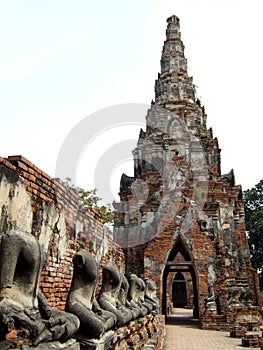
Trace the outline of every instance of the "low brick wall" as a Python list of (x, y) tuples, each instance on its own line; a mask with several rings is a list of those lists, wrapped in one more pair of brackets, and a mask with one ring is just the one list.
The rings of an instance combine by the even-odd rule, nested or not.
[[(125, 273), (125, 258), (123, 250), (113, 242), (111, 231), (103, 229), (103, 225), (99, 212), (90, 208), (79, 207), (75, 189), (63, 184), (60, 180), (52, 178), (25, 158), (21, 156), (11, 156), (7, 158), (0, 158), (0, 239), (2, 234), (14, 228), (35, 236), (41, 245), (46, 256), (46, 264), (42, 272), (40, 283), (40, 287), (52, 307), (64, 310), (67, 297), (71, 283), (73, 271), (72, 258), (79, 249), (84, 248), (92, 252), (100, 267), (101, 274), (102, 268), (107, 262), (111, 261), (117, 265), (122, 273)], [(116, 330), (117, 335), (114, 350), (127, 349), (141, 349), (151, 338), (156, 344), (156, 349), (161, 349), (164, 331), (164, 322), (161, 315), (148, 315), (143, 318), (131, 322), (126, 326)], [(0, 345), (13, 347), (27, 346), (27, 339), (22, 339), (14, 327), (8, 330), (6, 337)], [(100, 278), (97, 288), (98, 292), (102, 283)]]
[(75, 189), (65, 185), (59, 179), (53, 179), (25, 158), (21, 156), (11, 156), (7, 158), (0, 158), (0, 177), (1, 187), (0, 210), (2, 210), (1, 222), (2, 232), (11, 228), (15, 227), (35, 236), (43, 247), (47, 259), (47, 263), (43, 270), (40, 285), (42, 290), (53, 307), (63, 310), (71, 282), (73, 269), (72, 264), (72, 259), (77, 249), (84, 248), (93, 252), (96, 259), (102, 266), (110, 260), (118, 265), (124, 273), (124, 253), (112, 240), (110, 231), (105, 232), (99, 212), (90, 208), (79, 207)]

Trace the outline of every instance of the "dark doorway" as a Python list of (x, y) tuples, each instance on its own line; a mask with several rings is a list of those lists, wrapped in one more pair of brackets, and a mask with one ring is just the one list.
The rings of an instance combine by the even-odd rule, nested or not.
[(184, 276), (182, 272), (177, 272), (172, 282), (172, 303), (174, 308), (179, 307), (177, 308), (182, 308), (186, 307), (187, 303), (187, 296), (186, 281)]
[[(198, 284), (196, 270), (190, 250), (180, 236), (179, 236), (167, 259), (165, 268), (163, 274), (162, 308), (162, 312), (166, 317), (173, 312), (173, 307), (185, 307), (187, 303), (187, 291), (185, 277), (184, 277), (187, 273), (190, 277), (192, 285), (192, 317), (199, 320), (198, 288)], [(169, 284), (168, 286), (170, 280), (172, 283), (172, 287), (170, 290)]]

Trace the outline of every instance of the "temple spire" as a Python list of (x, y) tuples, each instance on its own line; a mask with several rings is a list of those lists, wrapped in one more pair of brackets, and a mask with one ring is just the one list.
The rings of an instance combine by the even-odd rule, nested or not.
[(161, 61), (161, 72), (162, 74), (175, 71), (183, 73), (187, 73), (187, 62), (184, 56), (184, 47), (183, 43), (181, 39), (180, 26), (180, 22), (178, 17), (173, 16), (167, 19), (166, 41), (164, 43)]
[(177, 16), (173, 15), (167, 19), (167, 24), (168, 22), (166, 33), (167, 40), (171, 39), (175, 39), (176, 38), (180, 39), (180, 20)]
[(193, 83), (192, 78), (188, 76), (187, 69), (187, 61), (184, 55), (184, 45), (181, 39), (180, 26), (180, 19), (175, 15), (168, 18), (167, 20), (166, 39), (163, 47), (161, 61), (161, 72), (155, 84), (155, 93), (156, 103), (163, 106), (169, 104), (169, 103), (176, 104), (183, 101), (186, 102), (193, 102), (196, 100), (195, 95), (195, 89)]

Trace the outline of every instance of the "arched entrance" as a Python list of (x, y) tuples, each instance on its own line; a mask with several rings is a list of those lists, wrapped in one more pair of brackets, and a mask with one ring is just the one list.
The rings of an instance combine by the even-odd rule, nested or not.
[[(184, 241), (179, 236), (174, 246), (169, 255), (164, 269), (163, 276), (162, 301), (162, 312), (166, 317), (170, 312), (174, 304), (174, 301), (179, 300), (180, 307), (185, 307), (187, 303), (187, 294), (186, 281), (184, 276), (188, 274), (190, 277), (192, 285), (192, 299), (193, 317), (199, 319), (198, 288), (198, 284), (196, 270), (191, 253)], [(168, 287), (168, 281), (172, 281), (171, 282)], [(179, 294), (175, 293), (179, 291)], [(181, 287), (178, 285), (181, 284)]]

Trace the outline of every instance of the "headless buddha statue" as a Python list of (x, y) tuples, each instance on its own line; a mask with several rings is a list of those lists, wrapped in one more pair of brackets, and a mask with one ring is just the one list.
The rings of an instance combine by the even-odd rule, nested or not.
[(121, 282), (121, 284), (119, 292), (119, 300), (123, 308), (128, 310), (126, 311), (130, 313), (130, 320), (134, 320), (136, 318), (136, 314), (133, 310), (127, 298), (128, 293), (129, 289), (129, 284), (127, 278), (122, 274), (120, 274)]
[(157, 296), (156, 297), (156, 292), (157, 288), (156, 287), (156, 283), (151, 279), (147, 278), (144, 280), (145, 284), (145, 294), (144, 298), (146, 302), (152, 304), (152, 310), (158, 310), (159, 306), (159, 300)]
[(71, 337), (77, 330), (79, 326), (79, 320), (75, 316), (62, 311), (51, 308), (46, 298), (39, 288), (39, 281), (44, 262), (42, 249), (34, 236), (29, 233), (14, 230), (3, 235), (1, 242), (0, 249), (0, 317), (3, 327), (2, 331), (5, 332), (11, 325), (14, 326), (17, 332), (27, 332), (28, 336), (28, 341), (35, 346), (41, 343), (54, 340), (65, 341)]
[(115, 314), (117, 318), (117, 325), (119, 326), (123, 325), (127, 323), (131, 320), (133, 316), (130, 310), (129, 310), (124, 306), (121, 303), (119, 299), (119, 294), (121, 286), (121, 279), (120, 274), (116, 265), (110, 262), (105, 266), (103, 268), (102, 282), (102, 286), (98, 300), (100, 305), (103, 309), (107, 310)]
[(133, 274), (131, 274), (129, 281), (130, 286), (128, 294), (128, 299), (130, 302), (130, 304), (136, 314), (136, 318), (145, 316), (148, 312), (147, 308), (144, 304), (144, 291), (145, 285), (143, 281), (137, 275)]
[(112, 313), (105, 310), (101, 309), (95, 297), (95, 291), (99, 276), (99, 270), (96, 262), (91, 253), (85, 250), (82, 250), (77, 253), (73, 259), (74, 269), (72, 282), (66, 305), (66, 310), (76, 315), (80, 321), (80, 326), (79, 333), (86, 338), (101, 338), (107, 330), (113, 328), (117, 321), (116, 316)]

